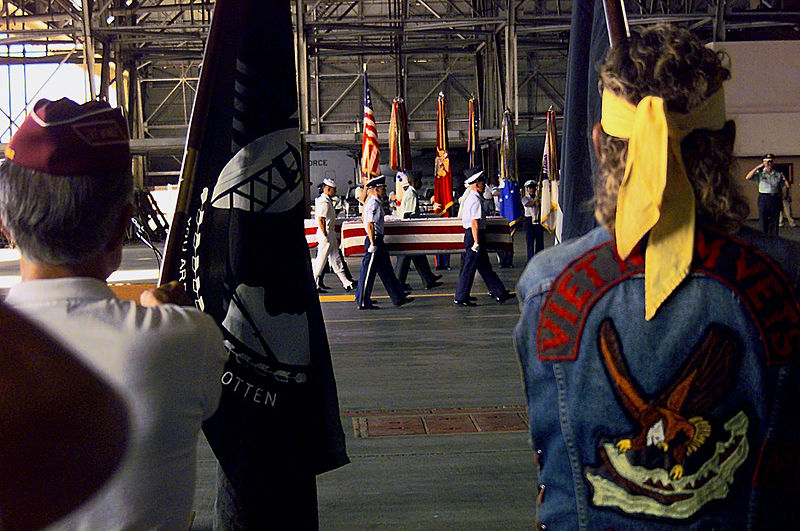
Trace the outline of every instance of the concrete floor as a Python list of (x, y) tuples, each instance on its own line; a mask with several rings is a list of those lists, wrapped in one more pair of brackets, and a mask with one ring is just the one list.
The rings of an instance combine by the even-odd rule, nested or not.
[[(485, 284), (477, 277), (471, 294), (479, 298), (477, 308), (459, 308), (452, 303), (460, 260), (459, 255), (452, 255), (452, 270), (443, 272), (442, 286), (426, 292), (415, 270), (410, 271), (408, 281), (414, 288), (414, 301), (400, 308), (392, 307), (379, 280), (373, 294), (382, 310), (365, 312), (356, 310), (354, 303), (330, 301), (346, 294), (333, 274), (325, 282), (334, 289), (321, 300), (339, 392), (341, 412), (351, 464), (318, 477), (320, 527), (324, 530), (381, 529), (529, 529), (533, 528), (536, 478), (525, 425), (524, 398), (518, 361), (513, 349), (511, 334), (520, 313), (514, 298), (501, 306), (487, 296)], [(420, 415), (413, 412), (457, 413), (455, 421), (499, 411), (516, 419), (516, 431), (404, 435), (359, 437), (354, 428), (364, 416), (394, 415), (405, 410), (419, 423)], [(201, 436), (193, 529), (211, 529), (215, 482), (215, 458)], [(123, 265), (111, 280), (153, 284), (158, 271), (152, 252), (139, 244), (124, 247)], [(4, 248), (0, 252), (0, 298), (18, 279), (18, 255)], [(515, 237), (515, 268), (495, 269), (511, 291), (524, 267), (524, 235)], [(347, 259), (351, 271), (357, 276), (361, 258)]]
[[(473, 290), (479, 305), (473, 308), (456, 307), (452, 301), (459, 268), (459, 255), (453, 255), (453, 270), (443, 272), (443, 285), (430, 291), (423, 290), (418, 275), (412, 270), (408, 276), (415, 300), (402, 308), (392, 307), (379, 280), (373, 294), (382, 310), (365, 312), (356, 310), (353, 302), (330, 302), (323, 295), (322, 304), (338, 387), (341, 412), (351, 464), (318, 477), (320, 528), (324, 530), (379, 529), (529, 529), (533, 528), (536, 477), (526, 431), (488, 432), (357, 437), (354, 425), (362, 415), (388, 415), (398, 411), (491, 411), (502, 409), (524, 412), (524, 400), (519, 365), (513, 349), (511, 333), (520, 313), (515, 299), (500, 305), (486, 295), (486, 286), (477, 278)], [(214, 492), (214, 458), (203, 440), (198, 462), (199, 475), (195, 504), (197, 515), (192, 529), (211, 529)], [(516, 238), (515, 268), (495, 269), (511, 291), (524, 267), (524, 238)], [(334, 275), (326, 276), (331, 296), (346, 294)], [(360, 259), (347, 259), (351, 271), (357, 276)]]
[[(485, 285), (477, 278), (472, 293), (479, 298), (477, 308), (458, 308), (451, 303), (458, 273), (459, 257), (453, 254), (453, 270), (443, 272), (443, 285), (429, 292), (421, 288), (419, 277), (411, 270), (408, 281), (415, 287), (413, 302), (400, 308), (391, 307), (378, 280), (374, 294), (384, 309), (359, 313), (352, 302), (333, 302), (323, 296), (322, 303), (338, 386), (341, 410), (351, 464), (318, 477), (320, 525), (322, 530), (381, 529), (504, 529), (532, 529), (534, 520), (536, 477), (526, 431), (433, 434), (357, 437), (358, 419), (366, 415), (390, 415), (397, 411), (438, 412), (524, 411), (524, 399), (518, 362), (512, 346), (511, 333), (519, 314), (515, 299), (500, 306), (486, 296)], [(214, 499), (215, 459), (203, 438), (199, 449), (194, 529), (210, 529)], [(121, 276), (136, 282), (154, 282), (156, 265), (151, 252), (139, 245), (126, 246)], [(515, 268), (495, 269), (510, 290), (524, 269), (524, 235), (515, 239)], [(18, 272), (13, 253), (4, 249), (0, 257), (0, 280), (9, 284)], [(329, 295), (346, 295), (332, 274), (325, 281), (334, 288)], [(781, 236), (800, 240), (800, 228), (782, 228)], [(347, 259), (352, 272), (357, 275), (360, 259)], [(6, 291), (0, 282), (0, 297)]]

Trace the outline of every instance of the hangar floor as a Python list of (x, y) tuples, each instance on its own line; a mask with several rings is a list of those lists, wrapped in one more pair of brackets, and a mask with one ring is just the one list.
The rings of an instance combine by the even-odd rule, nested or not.
[[(318, 477), (320, 524), (322, 530), (379, 529), (532, 529), (537, 483), (526, 431), (527, 420), (518, 362), (512, 346), (511, 333), (520, 313), (514, 299), (500, 306), (486, 295), (483, 283), (477, 279), (472, 294), (478, 298), (478, 306), (470, 308), (455, 307), (452, 302), (459, 267), (458, 255), (453, 255), (453, 270), (443, 272), (442, 286), (426, 292), (413, 269), (409, 275), (415, 301), (398, 309), (391, 306), (379, 281), (374, 294), (382, 310), (360, 312), (332, 274), (325, 281), (333, 289), (321, 299), (338, 387), (341, 412), (351, 464)], [(215, 482), (215, 460), (204, 438), (199, 448), (194, 530), (211, 529)], [(157, 269), (151, 252), (141, 245), (125, 247), (123, 265), (114, 280), (138, 283), (154, 283)], [(0, 249), (0, 297), (4, 296), (7, 287), (17, 281), (18, 267), (12, 250)], [(524, 237), (515, 237), (515, 268), (495, 269), (509, 289), (513, 289), (524, 267)], [(800, 228), (782, 228), (780, 235), (800, 241)], [(349, 268), (357, 275), (360, 259), (348, 259)]]
[[(527, 437), (527, 420), (519, 366), (510, 336), (520, 313), (515, 298), (501, 305), (487, 296), (484, 284), (476, 279), (473, 290), (479, 305), (471, 308), (456, 307), (452, 302), (460, 262), (457, 254), (452, 256), (452, 271), (443, 271), (442, 286), (426, 292), (415, 270), (408, 273), (414, 302), (395, 309), (378, 279), (373, 296), (382, 309), (374, 311), (359, 311), (334, 274), (326, 275), (325, 283), (333, 289), (321, 299), (337, 382), (341, 412), (351, 464), (318, 477), (320, 528), (324, 530), (380, 529), (529, 529), (533, 528), (536, 478)], [(214, 494), (214, 458), (204, 441), (200, 453), (194, 529), (211, 529)], [(516, 236), (515, 268), (494, 269), (511, 291), (525, 265), (524, 237)], [(361, 258), (347, 259), (350, 270), (357, 276)]]

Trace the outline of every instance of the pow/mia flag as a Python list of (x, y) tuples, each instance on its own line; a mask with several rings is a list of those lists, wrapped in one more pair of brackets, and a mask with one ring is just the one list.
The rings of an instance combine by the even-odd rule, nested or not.
[(304, 207), (292, 28), (288, 1), (217, 0), (193, 112), (181, 187), (191, 180), (192, 192), (185, 227), (172, 227), (183, 234), (178, 275), (203, 310), (213, 316), (222, 329), (230, 356), (222, 376), (223, 394), (218, 412), (203, 425), (205, 434), (238, 498), (262, 487), (275, 490), (291, 489), (286, 478), (319, 474), (348, 463), (327, 339), (304, 234)]

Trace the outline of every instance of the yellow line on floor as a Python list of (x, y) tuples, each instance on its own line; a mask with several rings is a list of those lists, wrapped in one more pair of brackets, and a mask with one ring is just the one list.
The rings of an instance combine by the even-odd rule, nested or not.
[[(320, 302), (354, 302), (355, 299), (354, 295), (320, 295), (319, 298)], [(453, 293), (421, 293), (414, 291), (408, 295), (412, 298), (435, 297), (442, 297), (453, 298)], [(373, 295), (371, 299), (388, 299), (388, 295)]]
[[(414, 319), (411, 317), (370, 317), (370, 322), (375, 321), (409, 321)], [(325, 323), (347, 323), (351, 322), (364, 323), (363, 317), (358, 319), (325, 319)], [(374, 316), (375, 314), (370, 313), (370, 316)]]
[(320, 295), (319, 300), (322, 302), (354, 302), (355, 300), (354, 295)]

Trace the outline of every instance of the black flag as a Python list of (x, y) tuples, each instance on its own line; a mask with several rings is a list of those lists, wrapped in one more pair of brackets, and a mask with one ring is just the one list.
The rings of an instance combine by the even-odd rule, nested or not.
[[(304, 211), (293, 38), (289, 0), (217, 0), (193, 112), (183, 169), (178, 211), (185, 197), (185, 222), (176, 214), (168, 247), (164, 272), (174, 263), (177, 277), (189, 287), (201, 309), (212, 315), (223, 330), (230, 357), (222, 378), (223, 392), (219, 410), (203, 427), (207, 438), (238, 498), (245, 504), (261, 503), (268, 512), (273, 495), (293, 496), (291, 483), (297, 478), (310, 477), (348, 463), (327, 338), (318, 297), (315, 290), (303, 225)], [(168, 263), (173, 240), (179, 241), (178, 257)], [(281, 507), (274, 522), (291, 508)]]
[(597, 0), (578, 0), (573, 3), (571, 21), (564, 122), (560, 201), (564, 215), (562, 241), (583, 235), (592, 229), (596, 224), (590, 202), (593, 196), (592, 176), (596, 167), (590, 131), (591, 127), (600, 120), (601, 99), (597, 88), (598, 76), (597, 67), (608, 49), (608, 38), (602, 1)]

